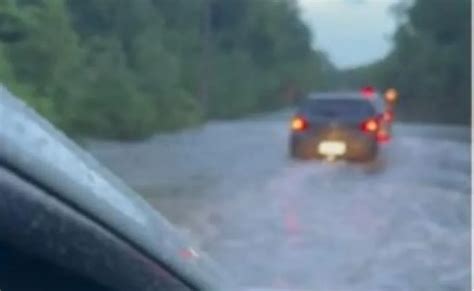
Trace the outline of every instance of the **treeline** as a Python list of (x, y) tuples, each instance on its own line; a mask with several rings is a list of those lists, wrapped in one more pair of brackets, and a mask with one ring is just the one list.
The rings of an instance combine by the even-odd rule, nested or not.
[(72, 134), (119, 138), (141, 138), (161, 130), (170, 130), (195, 124), (209, 118), (234, 118), (250, 113), (278, 108), (288, 103), (297, 95), (314, 88), (321, 89), (328, 85), (327, 72), (334, 69), (324, 55), (312, 49), (309, 30), (299, 18), (297, 6), (294, 0), (257, 1), (253, 0), (1, 0), (0, 5), (0, 81), (59, 126)]
[(393, 38), (394, 50), (384, 59), (371, 65), (343, 72), (340, 79), (343, 86), (353, 87), (362, 84), (374, 84), (380, 88), (395, 87), (400, 91), (399, 108), (399, 115), (403, 120), (470, 124), (471, 70), (471, 14), (470, 0), (417, 0), (415, 1), (402, 1), (392, 9), (400, 21), (400, 25)]

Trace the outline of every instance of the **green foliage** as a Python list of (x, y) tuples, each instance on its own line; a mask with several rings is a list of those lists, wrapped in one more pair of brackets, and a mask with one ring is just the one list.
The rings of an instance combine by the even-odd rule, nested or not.
[(396, 8), (397, 15), (403, 20), (401, 25), (394, 36), (394, 49), (388, 57), (377, 63), (343, 73), (344, 86), (360, 86), (360, 84), (374, 83), (382, 88), (395, 87), (401, 92), (399, 107), (400, 115), (407, 120), (470, 124), (470, 88), (471, 84), (470, 67), (471, 60), (470, 17), (470, 0), (447, 1), (443, 0), (417, 0), (410, 6), (403, 2)]
[(219, 56), (215, 60), (215, 85), (211, 89), (210, 112), (211, 116), (220, 118), (231, 117), (237, 117), (253, 111), (255, 107), (260, 93), (257, 87), (257, 83), (260, 78), (256, 73), (256, 69), (249, 56), (241, 53), (233, 53)]
[[(196, 124), (208, 118), (234, 118), (258, 111), (271, 110), (286, 105), (303, 92), (328, 85), (327, 70), (333, 68), (324, 55), (312, 49), (309, 31), (301, 20), (294, 0), (257, 1), (253, 0), (0, 0), (0, 80), (48, 118), (71, 134), (130, 139), (147, 137), (159, 130), (173, 130)], [(208, 96), (204, 96), (204, 84), (208, 84)]]

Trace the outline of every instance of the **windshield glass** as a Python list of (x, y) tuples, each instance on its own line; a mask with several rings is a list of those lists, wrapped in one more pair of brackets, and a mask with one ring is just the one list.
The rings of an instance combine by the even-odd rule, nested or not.
[[(70, 170), (75, 181), (55, 180), (57, 186), (75, 186), (81, 204), (97, 210), (103, 220), (119, 228), (124, 227), (131, 236), (146, 238), (163, 232), (160, 227), (139, 226), (149, 221), (142, 207), (160, 212), (180, 233), (215, 261), (218, 269), (229, 273), (238, 286), (257, 288), (280, 288), (294, 290), (468, 290), (470, 282), (471, 176), (470, 152), (471, 100), (471, 4), (469, 0), (132, 0), (0, 0), (0, 84), (75, 142), (100, 163), (92, 162), (69, 144), (59, 151), (50, 147), (35, 148), (27, 143), (38, 138), (51, 146), (55, 142), (44, 137), (49, 126), (34, 126), (35, 118), (17, 128), (7, 105), (0, 113), (0, 132), (4, 138), (0, 153), (16, 159), (39, 177), (45, 174), (37, 162), (47, 160), (57, 173)], [(339, 126), (339, 132), (326, 122), (317, 124), (300, 110), (323, 116), (347, 116), (365, 120), (354, 126)], [(342, 92), (381, 97), (375, 104), (356, 99), (313, 100), (305, 104), (305, 96)], [(107, 205), (128, 215), (117, 220), (104, 211)], [(163, 247), (149, 243), (144, 248), (150, 249)], [(99, 174), (91, 178), (86, 174), (93, 170)], [(135, 191), (140, 195), (130, 203)], [(172, 242), (165, 247), (175, 250)]]
[(368, 101), (361, 100), (343, 99), (338, 99), (333, 100), (327, 99), (311, 100), (302, 105), (301, 110), (307, 112), (312, 116), (325, 117), (329, 117), (333, 118), (344, 117), (357, 119), (361, 119), (373, 116), (376, 114), (374, 106)]

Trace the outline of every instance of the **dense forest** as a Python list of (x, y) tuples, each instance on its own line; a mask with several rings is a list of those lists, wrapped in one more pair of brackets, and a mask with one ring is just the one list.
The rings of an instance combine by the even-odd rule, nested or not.
[(328, 87), (325, 73), (333, 68), (323, 54), (311, 48), (310, 32), (300, 19), (295, 0), (261, 1), (245, 0), (1, 0), (0, 5), (0, 78), (13, 92), (22, 97), (44, 115), (71, 134), (88, 135), (115, 138), (140, 138), (161, 130), (170, 130), (195, 124), (209, 118), (235, 118), (249, 113), (275, 109), (287, 104), (298, 94), (306, 90)]
[(350, 87), (367, 83), (374, 84), (380, 88), (395, 87), (400, 91), (399, 110), (399, 117), (408, 121), (417, 121), (470, 124), (471, 92), (471, 5), (470, 0), (420, 0), (413, 1), (403, 0), (393, 7), (393, 11), (400, 24), (393, 38), (394, 47), (390, 54), (382, 60), (370, 65), (341, 72), (339, 77), (340, 85)]
[(400, 116), (407, 120), (467, 123), (470, 115), (470, 0), (431, 0), (401, 1), (393, 8), (400, 25), (393, 38), (394, 48), (385, 59), (370, 65), (346, 71), (337, 71), (324, 53), (313, 48), (309, 28), (301, 21), (296, 0), (0, 0), (0, 81), (54, 123), (71, 134), (127, 139), (146, 137), (157, 131), (171, 130), (193, 125), (209, 119), (236, 118), (250, 113), (274, 110), (290, 104), (294, 98), (309, 90), (324, 90), (373, 84), (380, 88), (395, 87), (400, 91)]

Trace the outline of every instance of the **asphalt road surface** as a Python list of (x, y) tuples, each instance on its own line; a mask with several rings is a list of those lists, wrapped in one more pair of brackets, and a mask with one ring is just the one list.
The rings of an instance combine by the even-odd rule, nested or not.
[(372, 165), (314, 162), (294, 162), (287, 155), (288, 113), (281, 113), (243, 120), (227, 122), (211, 122), (204, 126), (174, 134), (159, 135), (143, 142), (127, 143), (91, 141), (86, 146), (101, 161), (147, 198), (151, 203), (227, 269), (236, 280), (244, 286), (294, 288), (313, 290), (395, 290), (469, 290), (470, 280), (470, 155), (469, 129), (431, 126), (396, 125), (394, 141), (384, 148), (381, 158)]

